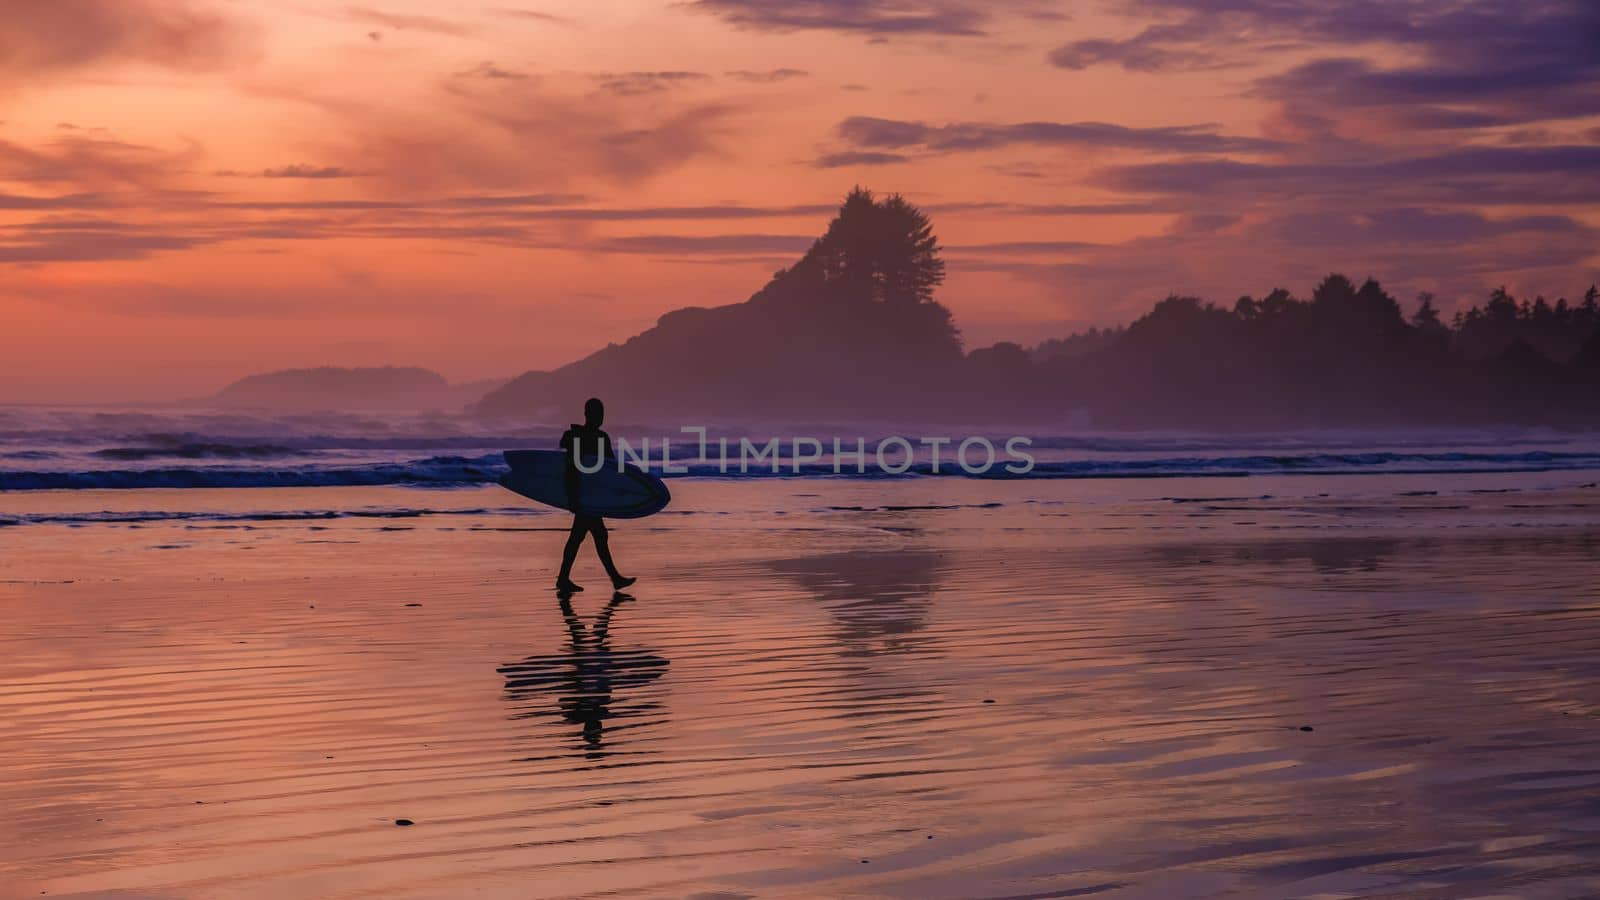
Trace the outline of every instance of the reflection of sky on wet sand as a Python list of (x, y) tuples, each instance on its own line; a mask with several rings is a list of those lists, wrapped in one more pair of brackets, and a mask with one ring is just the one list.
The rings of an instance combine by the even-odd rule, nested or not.
[(773, 572), (791, 580), (819, 603), (834, 620), (836, 637), (844, 655), (905, 652), (926, 643), (916, 635), (924, 627), (930, 601), (938, 586), (941, 554), (937, 551), (913, 550), (905, 551), (853, 551), (775, 560), (770, 565)]
[[(1039, 896), (1582, 895), (1600, 890), (1600, 769), (1592, 757), (1600, 647), (1597, 525), (1572, 521), (1594, 492), (1466, 498), (1470, 510), (1325, 512), (1314, 498), (1289, 512), (1206, 510), (1121, 486), (1133, 499), (1086, 505), (1076, 486), (997, 509), (887, 510), (924, 501), (911, 484), (883, 497), (797, 498), (783, 517), (685, 515), (665, 529), (618, 526), (616, 548), (644, 579), (628, 603), (591, 590), (564, 607), (546, 592), (542, 553), (556, 551), (560, 532), (465, 532), (456, 521), (385, 533), (359, 521), (312, 533), (302, 523), (244, 532), (155, 528), (15, 529), (6, 536), (30, 555), (0, 560), (0, 771), (0, 878), (32, 894), (123, 890), (178, 897), (557, 895), (614, 891), (660, 896)], [(1098, 530), (1096, 524), (1159, 513), (1143, 531)], [(741, 486), (708, 486), (720, 506), (739, 510)]]

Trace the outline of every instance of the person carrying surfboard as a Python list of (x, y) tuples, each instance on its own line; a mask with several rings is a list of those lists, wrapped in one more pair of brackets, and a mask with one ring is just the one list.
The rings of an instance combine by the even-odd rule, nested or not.
[(616, 591), (635, 583), (636, 578), (624, 576), (619, 572), (610, 553), (608, 533), (602, 517), (583, 512), (581, 492), (582, 476), (577, 466), (579, 458), (591, 472), (601, 460), (614, 461), (613, 447), (608, 434), (600, 428), (604, 417), (604, 404), (599, 398), (589, 398), (584, 405), (585, 422), (581, 425), (573, 424), (562, 434), (560, 445), (566, 456), (564, 475), (569, 507), (574, 511), (574, 518), (565, 547), (556, 586), (557, 592), (568, 593), (583, 591), (582, 587), (571, 580), (571, 570), (586, 535), (592, 535), (597, 553)]

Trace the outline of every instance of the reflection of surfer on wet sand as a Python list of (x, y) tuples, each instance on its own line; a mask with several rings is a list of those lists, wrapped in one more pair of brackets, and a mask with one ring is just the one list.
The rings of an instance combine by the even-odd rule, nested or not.
[[(633, 598), (618, 592), (587, 627), (566, 597), (559, 604), (569, 632), (570, 645), (567, 653), (547, 656), (532, 656), (497, 669), (506, 679), (506, 699), (522, 704), (552, 693), (557, 695), (560, 715), (567, 722), (581, 726), (581, 735), (591, 757), (604, 756), (603, 733), (607, 719), (636, 716), (658, 708), (656, 702), (617, 703), (613, 692), (646, 685), (663, 675), (669, 664), (668, 659), (640, 650), (612, 651), (610, 644), (610, 623), (617, 608)], [(534, 718), (552, 714), (542, 702), (516, 712), (515, 718)]]

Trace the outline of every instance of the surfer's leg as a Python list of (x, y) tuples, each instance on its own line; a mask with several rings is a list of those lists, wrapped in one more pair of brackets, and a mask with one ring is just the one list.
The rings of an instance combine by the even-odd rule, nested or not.
[(571, 582), (570, 575), (578, 553), (585, 536), (589, 530), (588, 524), (583, 516), (575, 516), (564, 548), (562, 561), (557, 583), (558, 589), (569, 590), (582, 590), (578, 586)]
[(597, 554), (608, 575), (614, 579), (619, 576), (609, 549), (609, 543), (608, 532), (602, 519), (594, 518), (588, 524), (588, 530), (593, 536)]
[(610, 553), (608, 531), (602, 519), (595, 517), (592, 522), (590, 528), (598, 555), (615, 588), (619, 590), (634, 583), (636, 579), (624, 576), (619, 572)]

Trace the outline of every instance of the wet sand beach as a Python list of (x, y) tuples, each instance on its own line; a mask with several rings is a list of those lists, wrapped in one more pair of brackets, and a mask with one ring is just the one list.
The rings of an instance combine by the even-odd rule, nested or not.
[(9, 493), (0, 548), (0, 895), (147, 898), (589, 897), (1573, 897), (1600, 894), (1600, 586), (1600, 489), (1582, 473), (1053, 481), (786, 479), (682, 482), (669, 512), (612, 528), (619, 564), (642, 579), (628, 598), (612, 598), (587, 547), (576, 578), (590, 588), (563, 606), (549, 589), (567, 523), (495, 488), (442, 491), (364, 488)]

